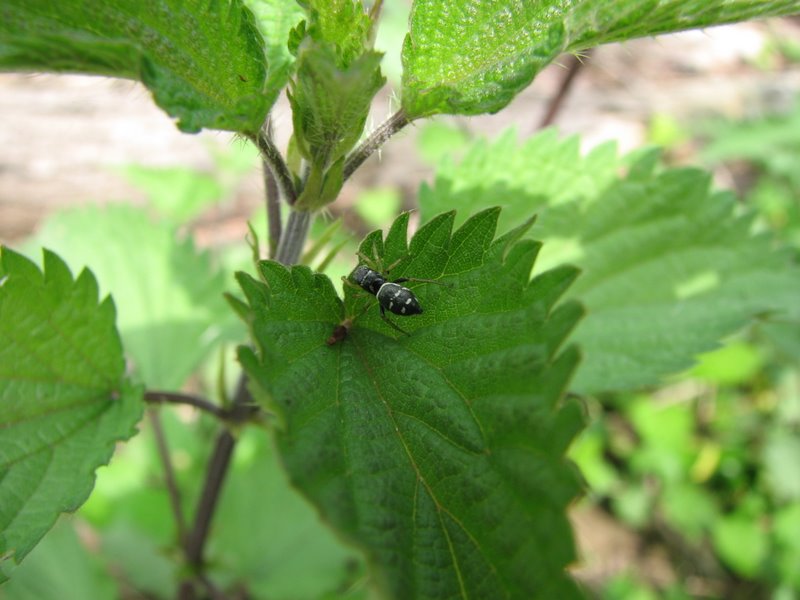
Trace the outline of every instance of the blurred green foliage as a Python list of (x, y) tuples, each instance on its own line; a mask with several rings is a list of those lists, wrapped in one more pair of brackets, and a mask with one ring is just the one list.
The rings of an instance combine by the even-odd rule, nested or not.
[[(652, 543), (667, 548), (676, 583), (665, 589), (631, 563), (628, 570), (605, 582), (603, 599), (710, 598), (769, 598), (787, 600), (800, 598), (800, 324), (788, 321), (753, 327), (713, 352), (702, 355), (695, 367), (663, 388), (639, 396), (606, 396), (589, 401), (592, 424), (571, 450), (589, 485), (586, 503), (606, 508), (620, 521), (639, 533), (644, 544)], [(756, 213), (755, 228), (800, 252), (800, 102), (791, 112), (741, 122), (717, 121), (697, 127), (705, 141), (699, 155), (711, 166), (739, 173), (743, 202)], [(686, 144), (687, 126), (660, 117), (652, 120), (651, 139), (671, 147)], [(674, 587), (688, 580), (700, 582), (694, 589)]]

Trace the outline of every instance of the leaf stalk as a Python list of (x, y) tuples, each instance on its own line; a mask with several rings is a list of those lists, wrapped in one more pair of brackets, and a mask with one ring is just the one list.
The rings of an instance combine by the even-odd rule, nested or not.
[(275, 145), (273, 140), (268, 131), (263, 130), (254, 136), (250, 136), (251, 141), (259, 148), (264, 162), (268, 166), (274, 177), (276, 183), (281, 194), (290, 206), (296, 202), (298, 196), (294, 181), (290, 171), (279, 150)]
[(345, 163), (343, 174), (343, 179), (347, 180), (357, 168), (389, 139), (395, 134), (401, 130), (411, 122), (402, 107), (369, 135), (348, 157)]

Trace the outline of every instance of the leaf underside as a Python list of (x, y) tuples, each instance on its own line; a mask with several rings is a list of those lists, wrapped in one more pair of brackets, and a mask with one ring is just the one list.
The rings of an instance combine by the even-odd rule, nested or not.
[(6, 0), (3, 5), (0, 29), (0, 69), (88, 73), (130, 78), (141, 81), (152, 91), (156, 103), (170, 115), (178, 119), (178, 128), (194, 133), (203, 127), (257, 133), (280, 88), (264, 93), (267, 71), (264, 56), (264, 44), (253, 17), (240, 0), (116, 0), (112, 2), (52, 2), (41, 0)]
[[(3, 248), (1, 259), (5, 278), (0, 286), (0, 558), (20, 562), (52, 525), (61, 512), (77, 510), (93, 488), (95, 468), (108, 462), (116, 442), (131, 436), (142, 412), (141, 393), (125, 380), (121, 343), (115, 328), (115, 309), (109, 297), (98, 304), (98, 290), (93, 275), (85, 269), (75, 281), (60, 257), (45, 251), (44, 273), (25, 257)], [(0, 581), (6, 576), (1, 569)]]
[[(584, 357), (571, 388), (584, 394), (657, 385), (663, 377), (689, 367), (696, 355), (715, 348), (723, 337), (733, 334), (755, 318), (775, 314), (800, 318), (800, 274), (766, 237), (752, 235), (750, 219), (738, 216), (732, 194), (712, 191), (709, 175), (696, 169), (657, 170), (658, 154), (650, 150), (633, 159), (619, 160), (612, 145), (601, 146), (582, 158), (577, 137), (560, 140), (554, 130), (543, 132), (520, 145), (512, 131), (491, 142), (477, 141), (458, 165), (447, 161), (438, 172), (433, 186), (420, 189), (422, 219), (448, 205), (475, 212), (495, 203), (505, 204), (501, 219), (501, 232), (522, 221), (530, 210), (540, 214), (531, 234), (545, 243), (536, 270), (567, 262), (581, 268), (581, 276), (567, 294), (584, 304), (588, 313), (574, 335)], [(617, 175), (627, 162), (627, 176)]]
[(415, 0), (410, 19), (410, 30), (403, 45), (403, 108), (411, 118), (440, 114), (476, 114), (497, 112), (532, 81), (538, 72), (563, 52), (576, 52), (605, 43), (762, 17), (800, 13), (800, 2), (793, 0), (617, 0), (602, 2), (590, 2), (583, 0), (547, 0), (538, 2), (497, 0)]
[[(261, 282), (241, 273), (239, 279), (249, 304), (237, 308), (250, 325), (258, 349), (240, 348), (240, 358), (261, 396), (278, 416), (277, 445), (292, 482), (313, 502), (329, 524), (364, 551), (373, 568), (375, 583), (393, 598), (570, 598), (578, 591), (563, 570), (575, 556), (565, 508), (579, 489), (575, 471), (564, 459), (565, 450), (583, 422), (579, 406), (558, 402), (578, 358), (574, 349), (557, 352), (581, 314), (574, 302), (553, 306), (576, 275), (572, 268), (555, 269), (529, 281), (529, 274), (540, 245), (530, 240), (518, 241), (519, 232), (494, 240), (498, 210), (487, 210), (452, 232), (453, 212), (431, 219), (407, 245), (407, 213), (398, 219), (384, 241), (376, 231), (362, 243), (362, 251), (387, 267), (396, 262), (390, 276), (435, 279), (442, 284), (407, 282), (423, 305), (423, 315), (393, 318), (411, 335), (400, 334), (382, 321), (374, 298), (347, 289), (344, 305), (328, 279), (303, 267), (286, 268), (274, 262), (260, 263)], [(346, 336), (331, 345), (325, 343), (346, 314), (353, 321)]]

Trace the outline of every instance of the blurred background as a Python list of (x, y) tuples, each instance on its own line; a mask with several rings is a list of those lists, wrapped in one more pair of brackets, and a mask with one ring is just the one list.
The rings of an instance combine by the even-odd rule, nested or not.
[[(663, 387), (633, 395), (586, 398), (590, 425), (571, 450), (590, 486), (572, 511), (581, 556), (574, 573), (596, 597), (615, 599), (685, 598), (800, 599), (800, 340), (790, 331), (756, 329), (743, 332)], [(358, 170), (312, 235), (334, 249), (327, 269), (335, 277), (350, 271), (357, 242), (367, 231), (388, 225), (400, 209), (413, 209), (420, 184), (432, 180), (436, 163), (446, 156), (457, 160), (471, 140), (514, 127), (522, 140), (537, 132), (553, 109), (552, 123), (562, 135), (579, 134), (584, 151), (612, 139), (623, 154), (646, 145), (663, 145), (668, 165), (699, 165), (713, 171), (717, 186), (734, 190), (743, 206), (757, 212), (756, 227), (800, 253), (800, 19), (782, 19), (728, 26), (601, 47), (576, 62), (564, 56), (498, 115), (428, 119), (404, 130)], [(222, 274), (248, 266), (247, 221), (263, 232), (263, 181), (257, 154), (247, 143), (226, 133), (181, 134), (140, 85), (127, 81), (80, 76), (0, 74), (0, 242), (37, 256), (42, 242), (69, 257), (62, 243), (96, 215), (122, 214), (126, 235), (140, 236), (141, 253), (151, 252), (157, 240), (123, 208), (131, 204), (166, 222)], [(24, 562), (0, 598), (167, 598), (175, 593), (174, 532), (151, 432), (145, 421), (142, 432), (98, 477), (97, 488), (79, 515), (62, 522)], [(358, 597), (364, 567), (319, 524), (312, 510), (290, 492), (262, 436), (249, 432), (241, 442), (218, 520), (227, 526), (215, 532), (210, 553), (222, 579), (234, 588), (238, 579), (256, 582), (250, 591), (263, 598)], [(215, 424), (188, 410), (162, 410), (164, 425), (189, 511), (202, 477)], [(152, 379), (165, 387), (182, 387), (200, 393), (230, 386), (235, 373), (231, 349), (243, 331), (233, 317), (216, 318), (216, 308), (206, 317), (216, 324), (203, 370), (182, 377), (152, 366)], [(376, 99), (369, 129), (396, 110), (400, 71), (399, 49), (408, 13), (402, 1), (387, 4), (378, 47), (387, 52), (385, 70), (391, 84)], [(126, 273), (114, 275), (116, 265), (97, 268), (103, 289), (137, 296)], [(291, 131), (291, 115), (284, 95), (272, 113), (278, 145), (284, 149)], [(572, 87), (561, 102), (553, 103), (568, 73), (574, 73)], [(104, 238), (88, 236), (86, 253), (101, 250)], [(258, 531), (271, 540), (268, 551), (254, 540)], [(191, 278), (193, 265), (180, 270)]]

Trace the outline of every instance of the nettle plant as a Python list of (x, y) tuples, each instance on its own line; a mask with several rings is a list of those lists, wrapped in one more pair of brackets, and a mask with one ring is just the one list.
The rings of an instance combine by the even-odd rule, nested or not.
[[(299, 263), (313, 217), (336, 199), (349, 176), (378, 148), (407, 125), (440, 114), (474, 115), (499, 111), (560, 55), (630, 38), (800, 11), (796, 0), (608, 1), (414, 0), (403, 46), (400, 109), (375, 131), (364, 132), (371, 101), (386, 82), (373, 43), (382, 6), (343, 0), (112, 0), (94, 3), (5, 0), (0, 21), (0, 64), (4, 69), (92, 73), (140, 80), (187, 134), (206, 128), (236, 132), (258, 146), (265, 168), (269, 260), (257, 260), (253, 273), (237, 272), (238, 288), (189, 242), (175, 242), (176, 226), (156, 229), (141, 210), (121, 207), (67, 214), (55, 222), (67, 257), (78, 248), (111, 296), (99, 301), (98, 280), (87, 268), (75, 278), (60, 255), (45, 249), (43, 267), (5, 247), (0, 260), (0, 549), (4, 580), (52, 527), (60, 513), (75, 511), (90, 497), (97, 468), (108, 462), (117, 443), (135, 434), (148, 402), (156, 433), (165, 402), (188, 403), (218, 418), (216, 441), (197, 453), (208, 457), (204, 480), (190, 503), (158, 434), (173, 511), (175, 578), (181, 597), (357, 597), (370, 594), (394, 598), (568, 598), (582, 595), (566, 569), (577, 559), (566, 508), (581, 494), (581, 477), (564, 455), (585, 421), (579, 396), (652, 386), (755, 319), (800, 317), (800, 277), (783, 252), (753, 229), (730, 193), (711, 190), (709, 174), (692, 168), (665, 169), (654, 149), (619, 158), (610, 144), (581, 157), (576, 139), (561, 140), (549, 130), (521, 144), (512, 133), (470, 146), (461, 161), (441, 164), (433, 183), (419, 190), (420, 227), (409, 238), (409, 214), (399, 214), (388, 231), (368, 234), (351, 263), (364, 269), (338, 293), (331, 278)], [(274, 505), (258, 505), (263, 476), (254, 468), (210, 527), (237, 441), (256, 431), (255, 452), (271, 452), (260, 440), (268, 434), (288, 479), (348, 547), (324, 590), (305, 584), (331, 565), (316, 558), (316, 545), (338, 543), (317, 533), (290, 551), (299, 566), (284, 590), (259, 579), (276, 564), (274, 540), (292, 529), (292, 513), (271, 515), (275, 531), (259, 526)], [(179, 392), (211, 350), (238, 333), (233, 312), (248, 326), (251, 339), (238, 347), (242, 374), (232, 398), (221, 392), (218, 402)], [(293, 134), (284, 155), (272, 139), (269, 112), (284, 87), (291, 105)], [(397, 304), (421, 309), (421, 314), (404, 315)]]

